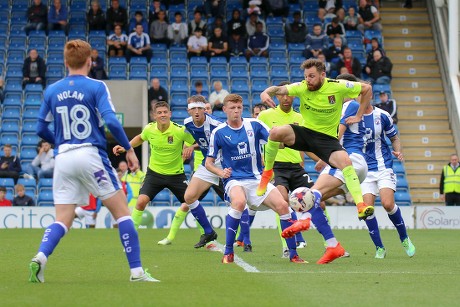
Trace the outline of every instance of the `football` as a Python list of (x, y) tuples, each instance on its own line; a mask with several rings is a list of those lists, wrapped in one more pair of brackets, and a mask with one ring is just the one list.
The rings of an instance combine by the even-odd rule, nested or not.
[(309, 188), (305, 187), (300, 187), (292, 191), (289, 198), (289, 204), (292, 209), (296, 212), (306, 212), (311, 209), (314, 205), (315, 197), (314, 195)]

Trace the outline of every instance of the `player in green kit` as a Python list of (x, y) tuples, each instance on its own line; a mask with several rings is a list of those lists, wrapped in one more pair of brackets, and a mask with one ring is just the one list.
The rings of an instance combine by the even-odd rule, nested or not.
[[(326, 78), (325, 65), (317, 59), (308, 59), (302, 63), (301, 67), (304, 71), (304, 81), (283, 86), (272, 86), (266, 89), (260, 96), (262, 101), (270, 106), (275, 107), (272, 97), (276, 95), (288, 95), (300, 98), (300, 112), (304, 120), (302, 125), (285, 125), (273, 128), (270, 132), (269, 140), (265, 147), (265, 168), (256, 194), (261, 195), (265, 193), (267, 185), (273, 175), (273, 166), (281, 143), (285, 146), (293, 149), (312, 153), (330, 165), (341, 170), (344, 174), (346, 185), (354, 199), (356, 203), (359, 219), (364, 219), (374, 213), (374, 207), (364, 204), (360, 183), (347, 152), (343, 148), (337, 138), (343, 103), (345, 97), (355, 98), (361, 95), (361, 104), (356, 115), (347, 119), (347, 124), (359, 122), (372, 97), (372, 85), (342, 80), (334, 80)], [(301, 231), (308, 229), (310, 220), (298, 221), (291, 226)], [(321, 192), (314, 190), (313, 193), (317, 199), (321, 199)]]
[[(130, 142), (131, 146), (135, 148), (141, 145), (144, 141), (148, 141), (150, 146), (150, 159), (148, 169), (142, 186), (140, 190), (136, 205), (132, 212), (132, 218), (137, 229), (141, 222), (143, 212), (150, 201), (154, 199), (157, 194), (167, 187), (178, 199), (182, 203), (181, 207), (177, 210), (176, 215), (186, 216), (188, 209), (184, 197), (188, 185), (183, 165), (183, 157), (189, 158), (196, 146), (192, 146), (184, 148), (184, 142), (195, 143), (193, 136), (185, 130), (185, 126), (180, 125), (171, 121), (171, 112), (168, 102), (160, 101), (155, 104), (154, 112), (156, 121), (148, 124), (139, 135), (135, 136)], [(202, 206), (199, 203), (195, 208), (190, 210), (192, 214), (200, 223), (203, 228), (214, 232), (206, 216), (206, 214)], [(117, 155), (125, 151), (122, 146), (118, 145), (113, 148), (113, 152)], [(182, 224), (183, 219), (174, 217), (173, 224), (176, 223)], [(175, 238), (175, 233), (170, 232), (171, 240)], [(175, 225), (170, 225), (176, 231), (180, 228)]]
[[(279, 150), (276, 156), (273, 169), (274, 171), (274, 184), (281, 193), (284, 199), (289, 202), (288, 193), (299, 187), (311, 187), (313, 182), (303, 168), (304, 161), (303, 157), (304, 153), (287, 147)], [(301, 125), (303, 121), (302, 115), (292, 109), (294, 97), (286, 95), (275, 95), (280, 104), (275, 108), (271, 108), (260, 112), (257, 119), (263, 122), (271, 129), (276, 126), (286, 125), (290, 124), (297, 125)], [(306, 246), (306, 243), (300, 232), (296, 234), (297, 248), (302, 248)], [(287, 246), (284, 239), (282, 239), (283, 247), (283, 256), (285, 256)], [(297, 220), (296, 212), (291, 212), (292, 219)], [(283, 82), (278, 85), (282, 86), (290, 84), (289, 82)], [(278, 226), (280, 233), (282, 229)]]

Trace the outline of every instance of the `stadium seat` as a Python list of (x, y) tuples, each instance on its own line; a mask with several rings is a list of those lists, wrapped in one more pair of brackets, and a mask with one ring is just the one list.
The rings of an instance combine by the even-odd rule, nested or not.
[(27, 195), (31, 196), (35, 196), (37, 193), (37, 184), (35, 179), (33, 178), (29, 179), (23, 178), (19, 178), (17, 183), (20, 184), (21, 184), (25, 187), (26, 193)]
[(243, 64), (247, 65), (247, 62), (245, 57), (238, 57), (232, 56), (229, 61), (230, 65), (239, 64)]
[(218, 56), (213, 56), (215, 57), (211, 57), (209, 63), (212, 64), (227, 64), (227, 60), (226, 57)]
[(176, 107), (180, 107), (183, 109), (187, 107), (187, 103), (188, 95), (185, 93), (171, 93), (171, 99), (170, 104), (172, 108)]
[(11, 178), (0, 178), (0, 186), (2, 186), (8, 189), (13, 189), (14, 191), (14, 180)]
[(35, 132), (36, 130), (37, 125), (37, 121), (35, 120), (24, 120), (22, 124), (22, 132)]
[(170, 77), (171, 81), (176, 78), (188, 78), (188, 68), (186, 64), (174, 64), (170, 65)]
[(43, 191), (52, 191), (53, 179), (51, 178), (40, 178), (38, 181), (38, 185), (37, 185), (39, 193)]
[(38, 193), (37, 206), (54, 206), (53, 192), (51, 191), (41, 191)]
[(171, 79), (171, 90), (170, 88), (171, 94), (174, 92), (187, 93), (188, 95), (189, 91), (188, 83), (187, 79)]
[(19, 126), (20, 127), (19, 123), (20, 123), (19, 119), (5, 119), (7, 120), (2, 120), (2, 124), (0, 128), (0, 130), (2, 133), (7, 132), (13, 132), (18, 133), (19, 129), (20, 130)]
[(405, 191), (396, 191), (395, 194), (395, 202), (400, 206), (409, 206), (412, 204), (411, 199), (409, 192)]
[(24, 109), (22, 116), (23, 119), (38, 119), (39, 109), (40, 108), (34, 107), (28, 107)]
[(15, 106), (4, 106), (3, 109), (2, 116), (2, 120), (9, 119), (17, 119), (21, 118), (21, 107)]

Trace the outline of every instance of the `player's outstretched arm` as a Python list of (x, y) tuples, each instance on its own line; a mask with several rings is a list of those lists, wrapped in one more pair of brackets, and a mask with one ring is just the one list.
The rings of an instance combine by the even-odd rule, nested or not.
[(393, 136), (390, 140), (391, 141), (393, 150), (392, 153), (399, 161), (403, 161), (404, 160), (404, 156), (403, 156), (401, 143), (398, 135)]
[(133, 172), (137, 171), (139, 167), (139, 162), (134, 150), (132, 146), (126, 153), (126, 158), (128, 166), (129, 169)]
[(227, 168), (223, 169), (220, 168), (215, 165), (215, 159), (212, 157), (207, 157), (205, 162), (205, 166), (209, 171), (222, 178), (228, 178), (230, 177), (232, 172), (231, 168)]
[(349, 125), (360, 122), (365, 111), (370, 107), (372, 98), (372, 86), (368, 83), (363, 82), (362, 84), (361, 82), (361, 94), (360, 92), (361, 99), (359, 100), (360, 104), (360, 106), (355, 116), (351, 116), (347, 118), (345, 122)]
[[(141, 137), (140, 133), (139, 135), (135, 136), (129, 143), (129, 147), (135, 148), (141, 145), (144, 141)], [(117, 156), (122, 153), (126, 152), (125, 146), (117, 145), (113, 148), (113, 153)]]
[(276, 107), (276, 105), (272, 98), (276, 95), (287, 95), (288, 93), (286, 86), (271, 86), (263, 91), (260, 95), (261, 99), (261, 101), (271, 107)]

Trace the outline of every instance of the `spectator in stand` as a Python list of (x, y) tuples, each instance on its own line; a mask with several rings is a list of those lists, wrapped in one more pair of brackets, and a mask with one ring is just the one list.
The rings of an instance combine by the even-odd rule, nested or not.
[[(331, 74), (333, 73), (332, 68), (332, 67), (331, 63), (326, 60), (326, 57), (324, 53), (320, 51), (317, 56), (317, 60), (318, 59), (323, 62), (325, 66), (325, 70), (326, 76), (330, 78), (332, 77)], [(334, 75), (333, 77), (335, 77)]]
[(382, 55), (380, 51), (376, 50), (373, 54), (373, 59), (369, 62), (367, 64), (365, 68), (366, 73), (369, 75), (372, 84), (390, 84), (392, 78), (391, 73), (393, 65), (388, 57)]
[(368, 52), (367, 57), (367, 62), (371, 61), (373, 58), (374, 51), (381, 51), (379, 52), (383, 55), (381, 56), (385, 56), (386, 54), (384, 50), (381, 46), (378, 39), (379, 38), (372, 38), (371, 41), (371, 50)]
[(114, 28), (114, 33), (108, 36), (107, 41), (108, 49), (109, 53), (109, 57), (118, 56), (125, 56), (128, 41), (128, 37), (126, 34), (122, 33), (122, 29), (120, 25), (116, 25)]
[(306, 48), (303, 52), (303, 55), (308, 59), (312, 57), (317, 57), (320, 52), (326, 52), (329, 44), (327, 35), (323, 32), (321, 24), (315, 24), (313, 28), (313, 34), (307, 34), (306, 43)]
[(343, 50), (343, 56), (339, 62), (337, 64), (337, 71), (338, 69), (340, 75), (344, 73), (340, 71), (342, 67), (346, 67), (346, 73), (352, 74), (358, 78), (361, 78), (362, 68), (362, 66), (359, 60), (352, 55), (352, 50), (348, 47), (344, 47)]
[(152, 56), (152, 52), (151, 48), (149, 34), (145, 33), (142, 25), (138, 24), (136, 27), (136, 31), (132, 33), (128, 36), (127, 59), (128, 63), (132, 57), (146, 57), (149, 63)]
[(247, 35), (245, 24), (243, 20), (241, 18), (241, 14), (239, 10), (238, 9), (234, 9), (232, 13), (232, 19), (231, 19), (227, 22), (227, 26), (228, 36), (230, 37), (234, 33), (238, 33), (241, 38), (243, 38)]
[(218, 28), (214, 28), (214, 33), (211, 37), (208, 42), (208, 53), (209, 57), (222, 56), (226, 57), (228, 60), (228, 42), (226, 38), (222, 35), (223, 31), (221, 28), (217, 27)]
[(0, 102), (1, 104), (4, 100), (4, 82), (3, 78), (0, 77)]
[(168, 94), (165, 88), (162, 87), (158, 78), (153, 78), (151, 81), (151, 86), (148, 91), (148, 97), (149, 105), (153, 100), (160, 101), (164, 101), (168, 102)]
[(182, 21), (182, 15), (180, 12), (176, 12), (175, 15), (175, 22), (169, 25), (167, 34), (169, 41), (170, 44), (177, 45), (183, 45), (186, 43), (188, 36), (188, 28), (186, 23)]
[(142, 12), (140, 11), (136, 11), (134, 16), (131, 20), (129, 24), (128, 31), (128, 33), (134, 32), (137, 24), (141, 24), (143, 27), (143, 29), (149, 29), (147, 20), (144, 17)]
[(156, 43), (169, 44), (168, 33), (168, 24), (166, 20), (166, 12), (161, 10), (158, 14), (158, 19), (152, 22), (150, 29), (150, 35), (151, 41), (152, 43)]
[(151, 23), (154, 21), (158, 19), (158, 13), (161, 11), (165, 11), (165, 9), (160, 0), (155, 0), (152, 2), (152, 6), (150, 10), (149, 11), (149, 28), (150, 30)]
[(256, 13), (257, 15), (261, 15), (262, 11), (261, 13), (260, 5), (262, 4), (260, 0), (252, 0), (248, 2), (247, 14), (248, 16), (252, 14), (252, 13)]
[(23, 66), (23, 89), (28, 84), (41, 84), (44, 88), (46, 85), (45, 75), (46, 73), (46, 65), (44, 60), (38, 54), (37, 50), (32, 49), (29, 52), (29, 56), (25, 60)]
[(67, 8), (61, 4), (61, 0), (54, 0), (53, 3), (54, 4), (50, 6), (50, 9), (48, 15), (48, 31), (58, 30), (60, 31), (64, 31), (67, 35), (68, 29), (68, 19), (67, 21), (68, 15)]
[(268, 57), (269, 38), (268, 35), (263, 32), (263, 25), (261, 22), (257, 22), (256, 29), (255, 33), (249, 37), (248, 42), (248, 47), (246, 51), (246, 57), (248, 61), (253, 56), (264, 57)]
[(210, 94), (209, 98), (209, 102), (214, 110), (222, 110), (223, 105), (223, 101), (226, 96), (230, 94), (227, 90), (223, 89), (222, 82), (220, 81), (214, 81), (213, 85), (214, 91)]
[(359, 4), (358, 13), (359, 23), (357, 27), (364, 35), (364, 30), (375, 30), (382, 31), (382, 26), (380, 22), (380, 15), (378, 10), (375, 6), (368, 4), (366, 0), (359, 0)]
[(94, 79), (100, 80), (104, 80), (108, 79), (107, 76), (105, 69), (104, 60), (99, 56), (98, 51), (97, 49), (92, 49), (91, 51), (91, 55), (92, 65), (88, 76)]
[(225, 0), (206, 0), (204, 4), (206, 14), (208, 18), (211, 17), (224, 16), (225, 12)]
[(230, 37), (228, 45), (229, 45), (229, 51), (231, 56), (243, 56), (247, 47), (247, 40), (238, 33), (240, 32), (234, 31)]
[(125, 31), (128, 25), (128, 19), (127, 10), (119, 5), (119, 0), (112, 0), (111, 5), (111, 7), (107, 9), (106, 16), (107, 23), (106, 28), (107, 33), (111, 33), (116, 25), (120, 25), (123, 31), (124, 30)]
[(248, 37), (253, 36), (256, 31), (257, 23), (259, 22), (263, 24), (262, 32), (266, 33), (266, 29), (265, 22), (261, 19), (260, 19), (256, 13), (252, 13), (249, 17), (246, 23), (246, 29), (247, 33), (246, 33)]
[(227, 32), (228, 34), (227, 25), (224, 21), (223, 17), (221, 16), (216, 16), (213, 23), (210, 25), (209, 25), (207, 30), (211, 35), (214, 33), (214, 29), (217, 28), (221, 28), (222, 30), (222, 35), (224, 38), (228, 38)]
[(28, 19), (26, 24), (23, 29), (26, 33), (28, 35), (30, 31), (35, 30), (37, 31), (46, 29), (47, 25), (48, 10), (46, 5), (40, 0), (33, 0), (32, 5), (28, 9), (26, 14)]
[(38, 145), (38, 152), (37, 156), (33, 159), (32, 163), (28, 165), (26, 169), (26, 173), (24, 174), (24, 178), (29, 179), (36, 177), (36, 179), (45, 178), (53, 178), (53, 174), (55, 162), (54, 155), (54, 151), (51, 146), (51, 144), (45, 141), (40, 141)]
[(87, 20), (89, 31), (97, 31), (106, 30), (106, 21), (104, 13), (101, 8), (99, 1), (95, 0), (91, 1), (91, 6), (87, 13)]
[(323, 23), (325, 19), (326, 18), (332, 18), (336, 17), (336, 10), (340, 9), (342, 6), (342, 0), (319, 0), (318, 2), (319, 6), (318, 13), (318, 17)]
[(445, 201), (445, 206), (460, 206), (460, 176), (459, 159), (457, 154), (452, 154), (450, 158), (450, 163), (444, 166), (441, 174), (440, 185), (440, 193), (441, 199)]
[(338, 19), (338, 21), (342, 24), (344, 24), (344, 22), (346, 14), (345, 9), (342, 7), (338, 8), (337, 7), (335, 14)]
[(6, 197), (6, 195), (7, 191), (5, 187), (1, 186), (0, 187), (0, 207), (3, 206), (7, 207), (8, 206), (12, 206), (12, 202), (4, 197)]
[(207, 24), (203, 19), (202, 21), (202, 15), (201, 11), (197, 10), (195, 10), (194, 15), (194, 19), (189, 22), (188, 26), (189, 36), (192, 36), (197, 28), (201, 29), (202, 35), (205, 36), (206, 36)]
[(285, 30), (286, 38), (287, 43), (304, 43), (306, 39), (306, 36), (308, 32), (306, 24), (302, 21), (301, 16), (301, 11), (297, 11), (293, 13), (293, 22), (291, 23), (286, 22), (285, 26)]
[(266, 1), (266, 5), (267, 13), (271, 16), (278, 16), (287, 17), (289, 13), (289, 4), (287, 0), (268, 0)]
[(343, 49), (344, 49), (342, 40), (340, 36), (336, 37), (335, 37), (333, 41), (333, 45), (326, 50), (325, 52), (326, 58), (328, 62), (331, 62), (333, 70), (337, 70), (337, 65), (339, 61), (343, 58)]
[(0, 157), (0, 178), (13, 178), (15, 183), (16, 183), (19, 177), (19, 174), (22, 170), (20, 160), (17, 156), (12, 155), (12, 144), (4, 144), (3, 147), (3, 156)]
[(260, 113), (261, 112), (268, 109), (266, 105), (262, 103), (257, 103), (259, 104), (255, 104), (252, 108), (252, 116), (253, 118), (257, 118)]
[(356, 14), (355, 7), (351, 6), (350, 6), (348, 10), (348, 13), (344, 20), (344, 24), (345, 30), (357, 30), (357, 25), (358, 27), (359, 21), (358, 17)]
[(13, 206), (35, 206), (35, 202), (33, 198), (25, 194), (25, 189), (24, 185), (20, 184), (16, 184), (15, 187), (15, 193), (16, 195), (13, 200), (12, 205)]
[(339, 22), (339, 18), (338, 17), (334, 17), (331, 21), (331, 22), (326, 25), (326, 33), (329, 37), (330, 41), (333, 42), (335, 38), (339, 37), (342, 41), (343, 45), (346, 45), (345, 34), (345, 29), (342, 23)]
[(376, 104), (375, 106), (388, 112), (393, 120), (393, 123), (396, 124), (398, 123), (397, 112), (397, 105), (395, 99), (390, 99), (387, 92), (383, 91), (380, 91), (379, 95), (380, 99), (380, 103)]
[(190, 36), (187, 43), (187, 53), (189, 58), (195, 56), (205, 56), (207, 51), (208, 43), (207, 39), (204, 35), (203, 37), (203, 32), (201, 28), (195, 28), (194, 33), (194, 35)]
[(194, 87), (191, 91), (191, 96), (201, 95), (202, 96), (206, 98), (207, 98), (209, 94), (208, 91), (203, 88), (203, 83), (200, 81), (196, 81), (194, 85)]

